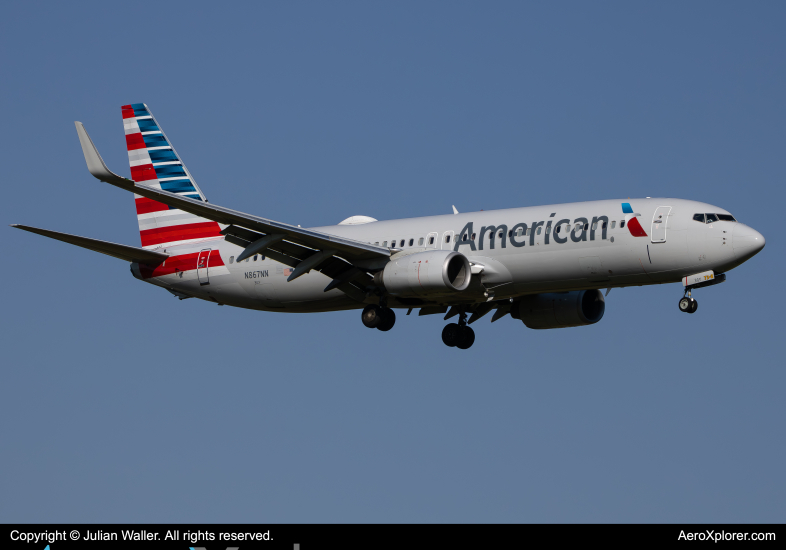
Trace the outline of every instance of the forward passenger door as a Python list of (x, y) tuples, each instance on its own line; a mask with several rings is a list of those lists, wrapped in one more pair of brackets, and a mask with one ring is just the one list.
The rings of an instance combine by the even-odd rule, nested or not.
[(656, 210), (653, 216), (651, 231), (651, 243), (661, 243), (666, 242), (666, 233), (668, 216), (672, 207), (670, 206), (659, 206)]

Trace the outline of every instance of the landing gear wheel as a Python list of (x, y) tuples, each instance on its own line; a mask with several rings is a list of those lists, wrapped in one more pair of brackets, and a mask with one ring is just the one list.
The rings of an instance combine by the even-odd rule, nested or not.
[(389, 308), (381, 308), (381, 313), (382, 321), (376, 328), (381, 331), (388, 331), (393, 328), (396, 320), (395, 312)]
[(679, 301), (679, 307), (680, 311), (688, 313), (693, 313), (697, 310), (698, 306), (698, 302), (691, 297), (686, 296)]
[(372, 304), (367, 306), (363, 309), (361, 317), (364, 325), (369, 328), (378, 328), (383, 322), (383, 315), (382, 310), (384, 309)]
[(442, 337), (443, 343), (449, 347), (456, 347), (460, 340), (461, 327), (455, 323), (450, 323), (444, 327), (442, 333)]
[(459, 340), (455, 347), (462, 349), (466, 349), (470, 348), (473, 344), (475, 340), (475, 334), (473, 329), (468, 326), (461, 326), (459, 334)]

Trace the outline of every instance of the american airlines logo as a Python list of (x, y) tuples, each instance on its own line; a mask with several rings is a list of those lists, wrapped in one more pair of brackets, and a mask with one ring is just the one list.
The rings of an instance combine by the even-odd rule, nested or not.
[(624, 214), (626, 214), (627, 225), (630, 232), (634, 237), (647, 237), (648, 235), (641, 226), (637, 218), (640, 214), (634, 213), (630, 203), (622, 203), (622, 210)]
[[(595, 216), (591, 218), (585, 217), (578, 217), (574, 219), (563, 219), (534, 222), (530, 225), (522, 222), (509, 229), (506, 224), (482, 226), (476, 235), (473, 222), (469, 221), (459, 233), (454, 245), (454, 251), (458, 252), (460, 246), (467, 245), (473, 251), (484, 249), (484, 240), (488, 237), (488, 245), (491, 250), (497, 245), (506, 249), (508, 240), (513, 247), (524, 247), (529, 240), (529, 246), (535, 246), (537, 237), (543, 234), (543, 243), (548, 246), (552, 240), (557, 244), (564, 244), (569, 240), (576, 243), (596, 240), (597, 233), (600, 232), (600, 239), (606, 239), (609, 226), (609, 216)], [(634, 213), (630, 203), (622, 203), (622, 211), (626, 218), (619, 225), (627, 224), (630, 234), (635, 237), (648, 237), (637, 218), (640, 214)], [(556, 217), (555, 212), (550, 217)]]

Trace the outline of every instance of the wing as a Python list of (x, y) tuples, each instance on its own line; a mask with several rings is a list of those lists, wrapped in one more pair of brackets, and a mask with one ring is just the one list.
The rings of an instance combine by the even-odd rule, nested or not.
[(151, 251), (135, 247), (108, 242), (64, 233), (16, 224), (10, 226), (61, 241), (94, 251), (114, 257), (125, 261), (142, 263), (155, 264), (161, 263), (169, 257), (168, 254)]
[[(362, 242), (314, 231), (225, 208), (140, 184), (115, 174), (108, 169), (81, 122), (75, 122), (89, 171), (96, 178), (107, 183), (207, 219), (229, 226), (224, 232), (231, 234), (234, 227), (244, 228), (258, 234), (259, 238), (255, 242), (264, 237), (268, 237), (270, 242), (257, 243), (257, 253), (270, 247), (276, 248), (285, 247), (282, 242), (288, 243), (313, 252), (324, 252), (326, 257), (340, 256), (354, 265), (370, 265), (380, 260), (385, 261), (390, 255), (389, 249)], [(272, 241), (279, 243), (274, 247)]]

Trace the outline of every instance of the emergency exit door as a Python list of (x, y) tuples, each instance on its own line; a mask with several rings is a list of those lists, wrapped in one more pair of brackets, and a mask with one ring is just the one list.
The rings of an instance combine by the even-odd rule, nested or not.
[(205, 285), (209, 284), (209, 276), (208, 272), (209, 264), (209, 257), (212, 249), (203, 249), (199, 254), (197, 260), (197, 272), (198, 278), (200, 285)]
[(666, 242), (666, 233), (668, 216), (672, 207), (668, 206), (659, 206), (656, 210), (653, 216), (651, 231), (651, 243), (661, 243)]

